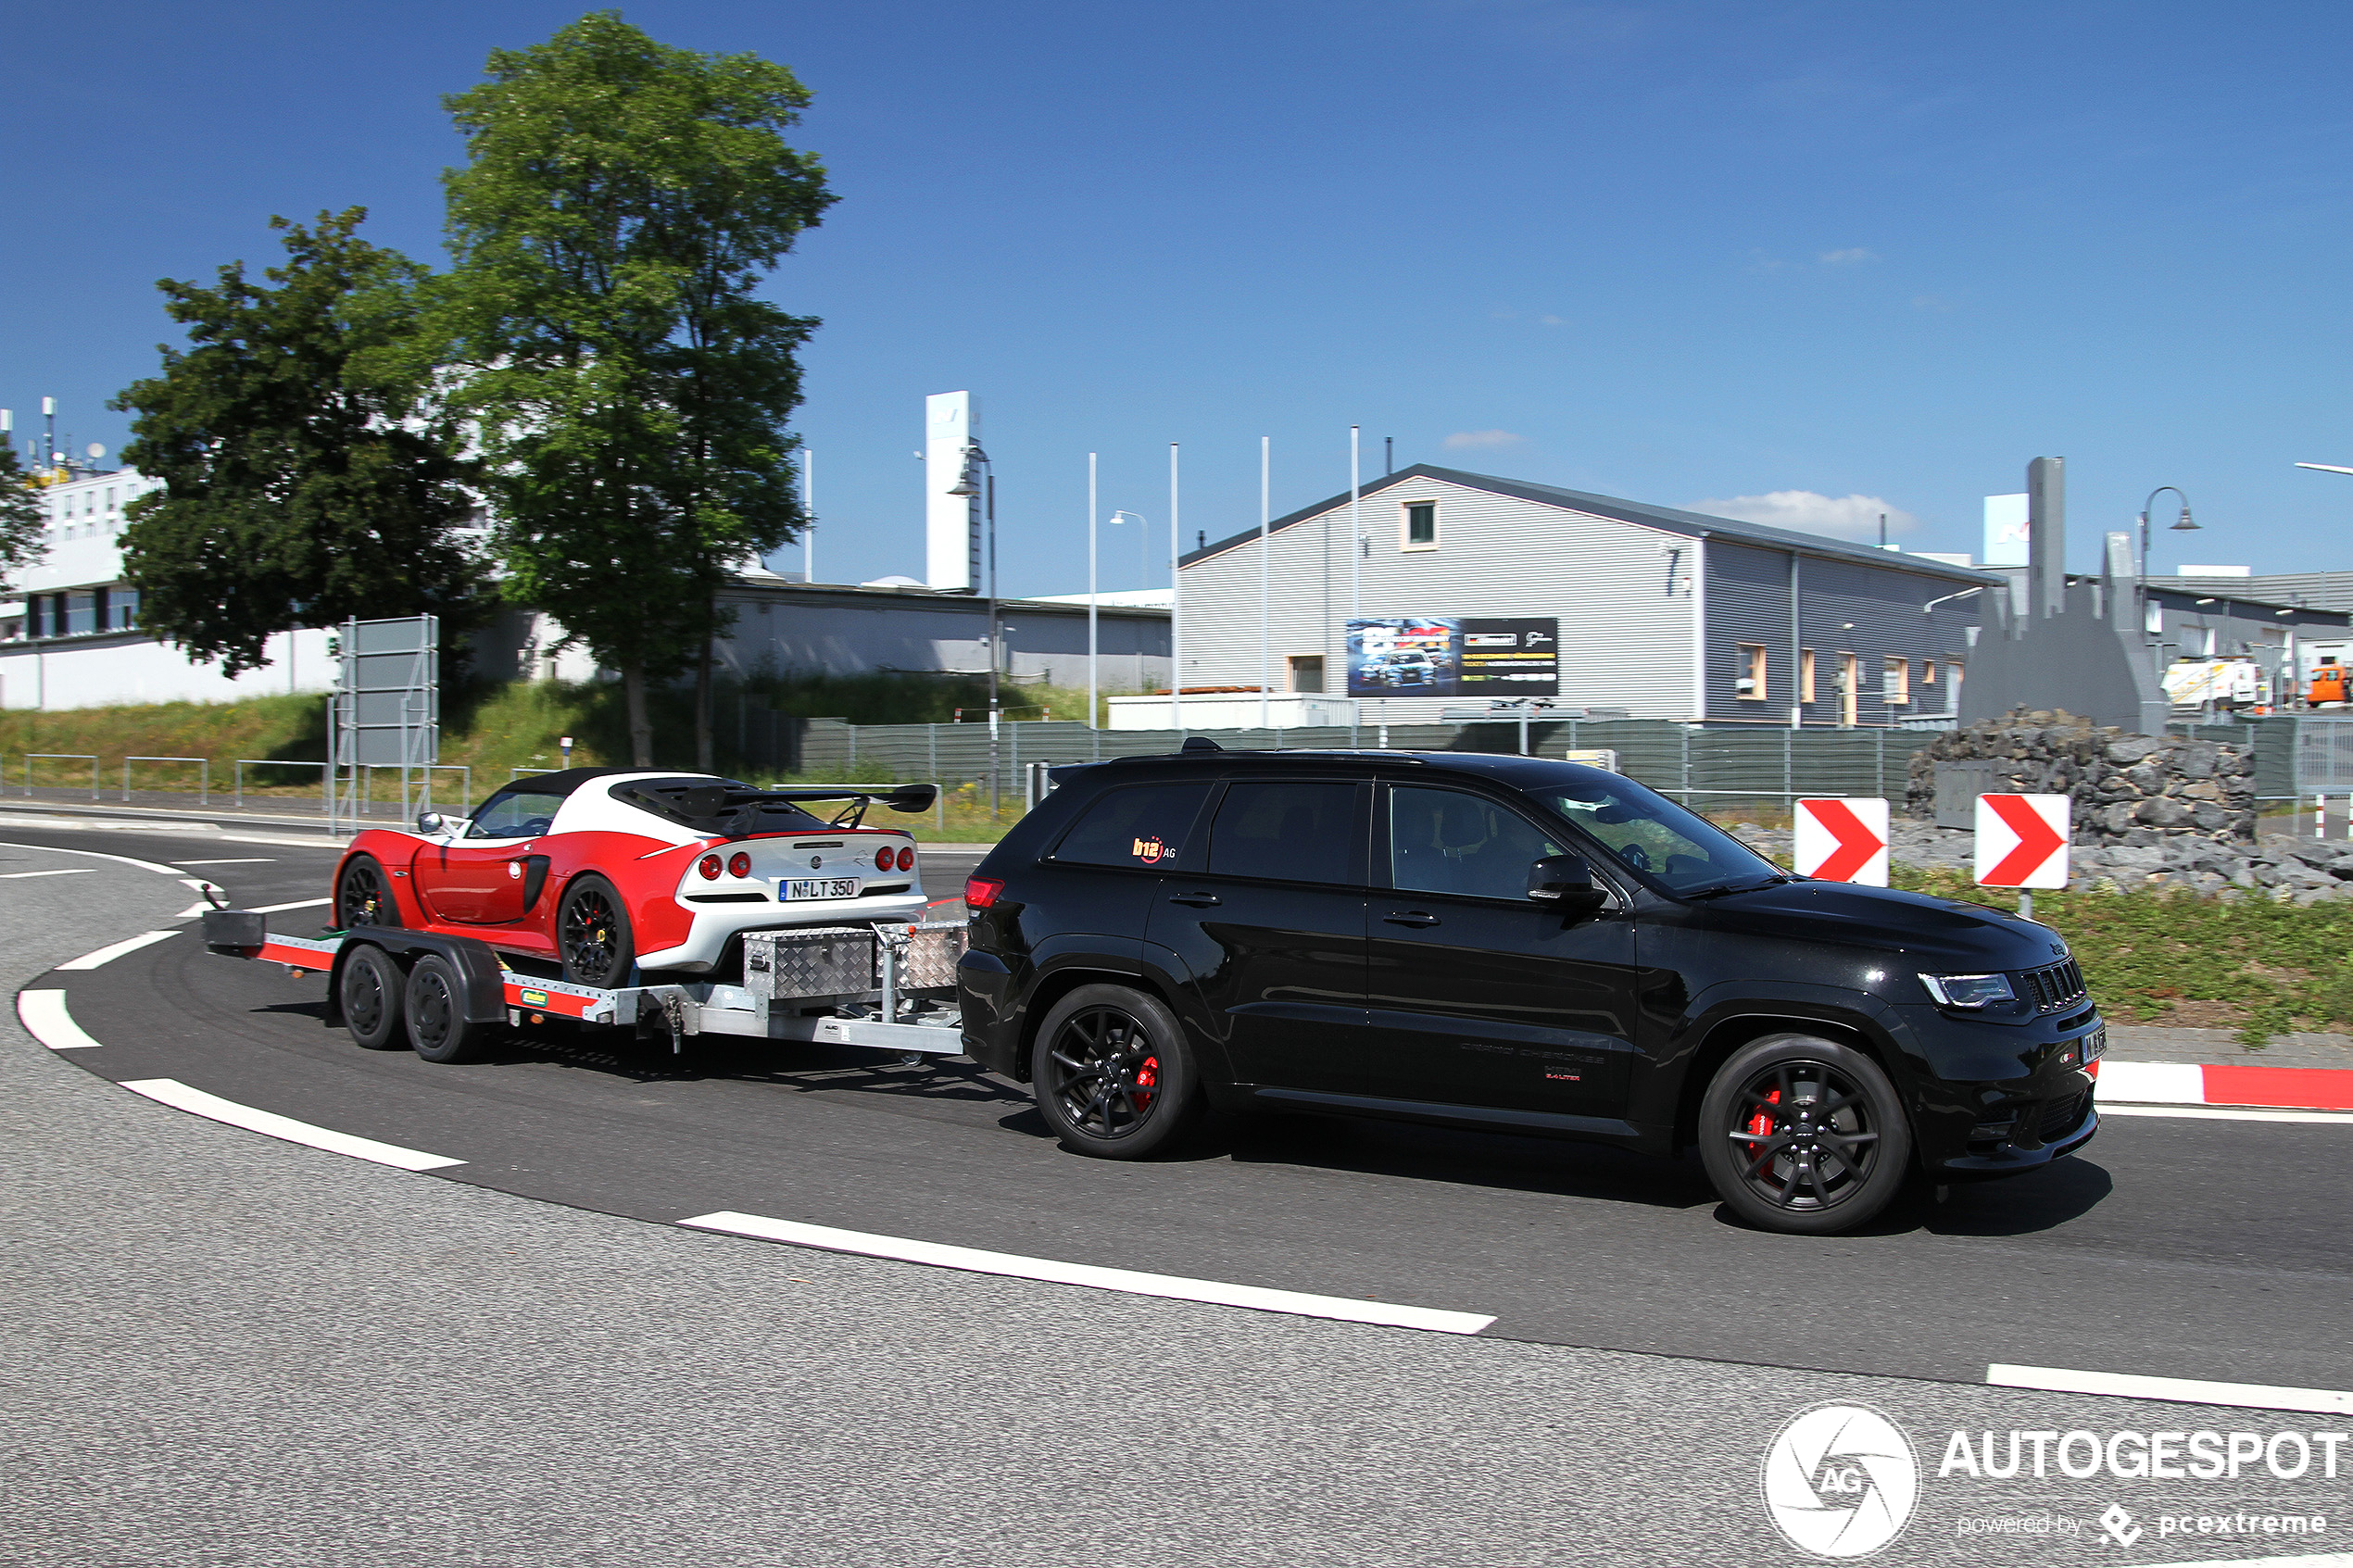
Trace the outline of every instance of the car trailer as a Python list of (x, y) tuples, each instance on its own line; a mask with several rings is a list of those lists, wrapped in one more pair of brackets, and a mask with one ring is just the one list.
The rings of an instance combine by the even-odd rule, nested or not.
[(481, 939), (386, 926), (361, 926), (305, 939), (268, 932), (262, 913), (218, 908), (203, 913), (205, 947), (213, 954), (281, 964), (295, 977), (322, 972), (328, 979), (328, 1022), (342, 1023), (364, 1047), (383, 1049), (409, 1044), (429, 1061), (468, 1060), (499, 1029), (524, 1029), (560, 1020), (667, 1039), (674, 1053), (699, 1035), (853, 1046), (897, 1052), (907, 1061), (963, 1054), (954, 973), (968, 930), (962, 921), (791, 928), (744, 934), (744, 983), (727, 984), (685, 978), (606, 990), (515, 972)]

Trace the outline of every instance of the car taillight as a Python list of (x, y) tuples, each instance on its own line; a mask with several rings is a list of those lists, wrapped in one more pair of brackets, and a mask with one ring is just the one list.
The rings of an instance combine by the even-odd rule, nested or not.
[(707, 880), (716, 879), (720, 875), (722, 869), (722, 861), (717, 855), (707, 855), (699, 860), (698, 867), (700, 875)]
[(732, 857), (728, 863), (728, 869), (731, 875), (739, 878), (748, 876), (751, 868), (751, 860), (747, 853), (738, 852)]
[(913, 869), (915, 862), (915, 852), (911, 846), (903, 846), (897, 852), (897, 869), (901, 872), (909, 872)]
[(1004, 883), (999, 879), (970, 877), (966, 882), (964, 900), (971, 909), (985, 909), (991, 908), (1003, 890)]

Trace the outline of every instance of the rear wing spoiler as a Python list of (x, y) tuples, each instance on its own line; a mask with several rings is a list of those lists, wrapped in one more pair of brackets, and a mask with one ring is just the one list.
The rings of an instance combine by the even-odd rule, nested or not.
[(737, 839), (761, 830), (759, 822), (763, 807), (837, 801), (849, 803), (830, 820), (833, 826), (856, 827), (869, 806), (878, 802), (900, 813), (916, 813), (931, 809), (938, 796), (937, 784), (928, 783), (871, 786), (850, 784), (757, 789), (717, 784), (663, 787), (624, 784), (615, 789), (615, 796), (662, 814), (702, 834)]

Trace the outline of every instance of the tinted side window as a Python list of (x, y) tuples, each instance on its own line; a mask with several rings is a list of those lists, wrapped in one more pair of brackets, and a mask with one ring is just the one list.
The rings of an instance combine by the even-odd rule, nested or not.
[(1482, 798), (1458, 791), (1399, 785), (1390, 789), (1390, 847), (1393, 885), (1398, 889), (1525, 900), (1529, 865), (1541, 857), (1567, 852), (1567, 845), (1539, 831), (1521, 817)]
[(1209, 869), (1212, 872), (1327, 884), (1352, 884), (1356, 789), (1352, 783), (1243, 782), (1232, 783), (1222, 800), (1212, 829)]
[(553, 818), (564, 798), (559, 796), (523, 791), (501, 791), (484, 803), (474, 818), (466, 836), (499, 838), (542, 835), (549, 832)]
[(1110, 790), (1087, 807), (1051, 856), (1058, 861), (1151, 868), (1175, 865), (1209, 788), (1204, 783), (1132, 785)]

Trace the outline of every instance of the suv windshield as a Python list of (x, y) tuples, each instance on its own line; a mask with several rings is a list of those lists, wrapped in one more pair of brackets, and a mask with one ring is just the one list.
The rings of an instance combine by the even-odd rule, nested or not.
[(1592, 779), (1530, 789), (1527, 795), (1598, 843), (1617, 863), (1655, 886), (1679, 896), (1692, 897), (1738, 889), (1785, 879), (1780, 869), (1700, 816), (1629, 779), (1599, 774)]

